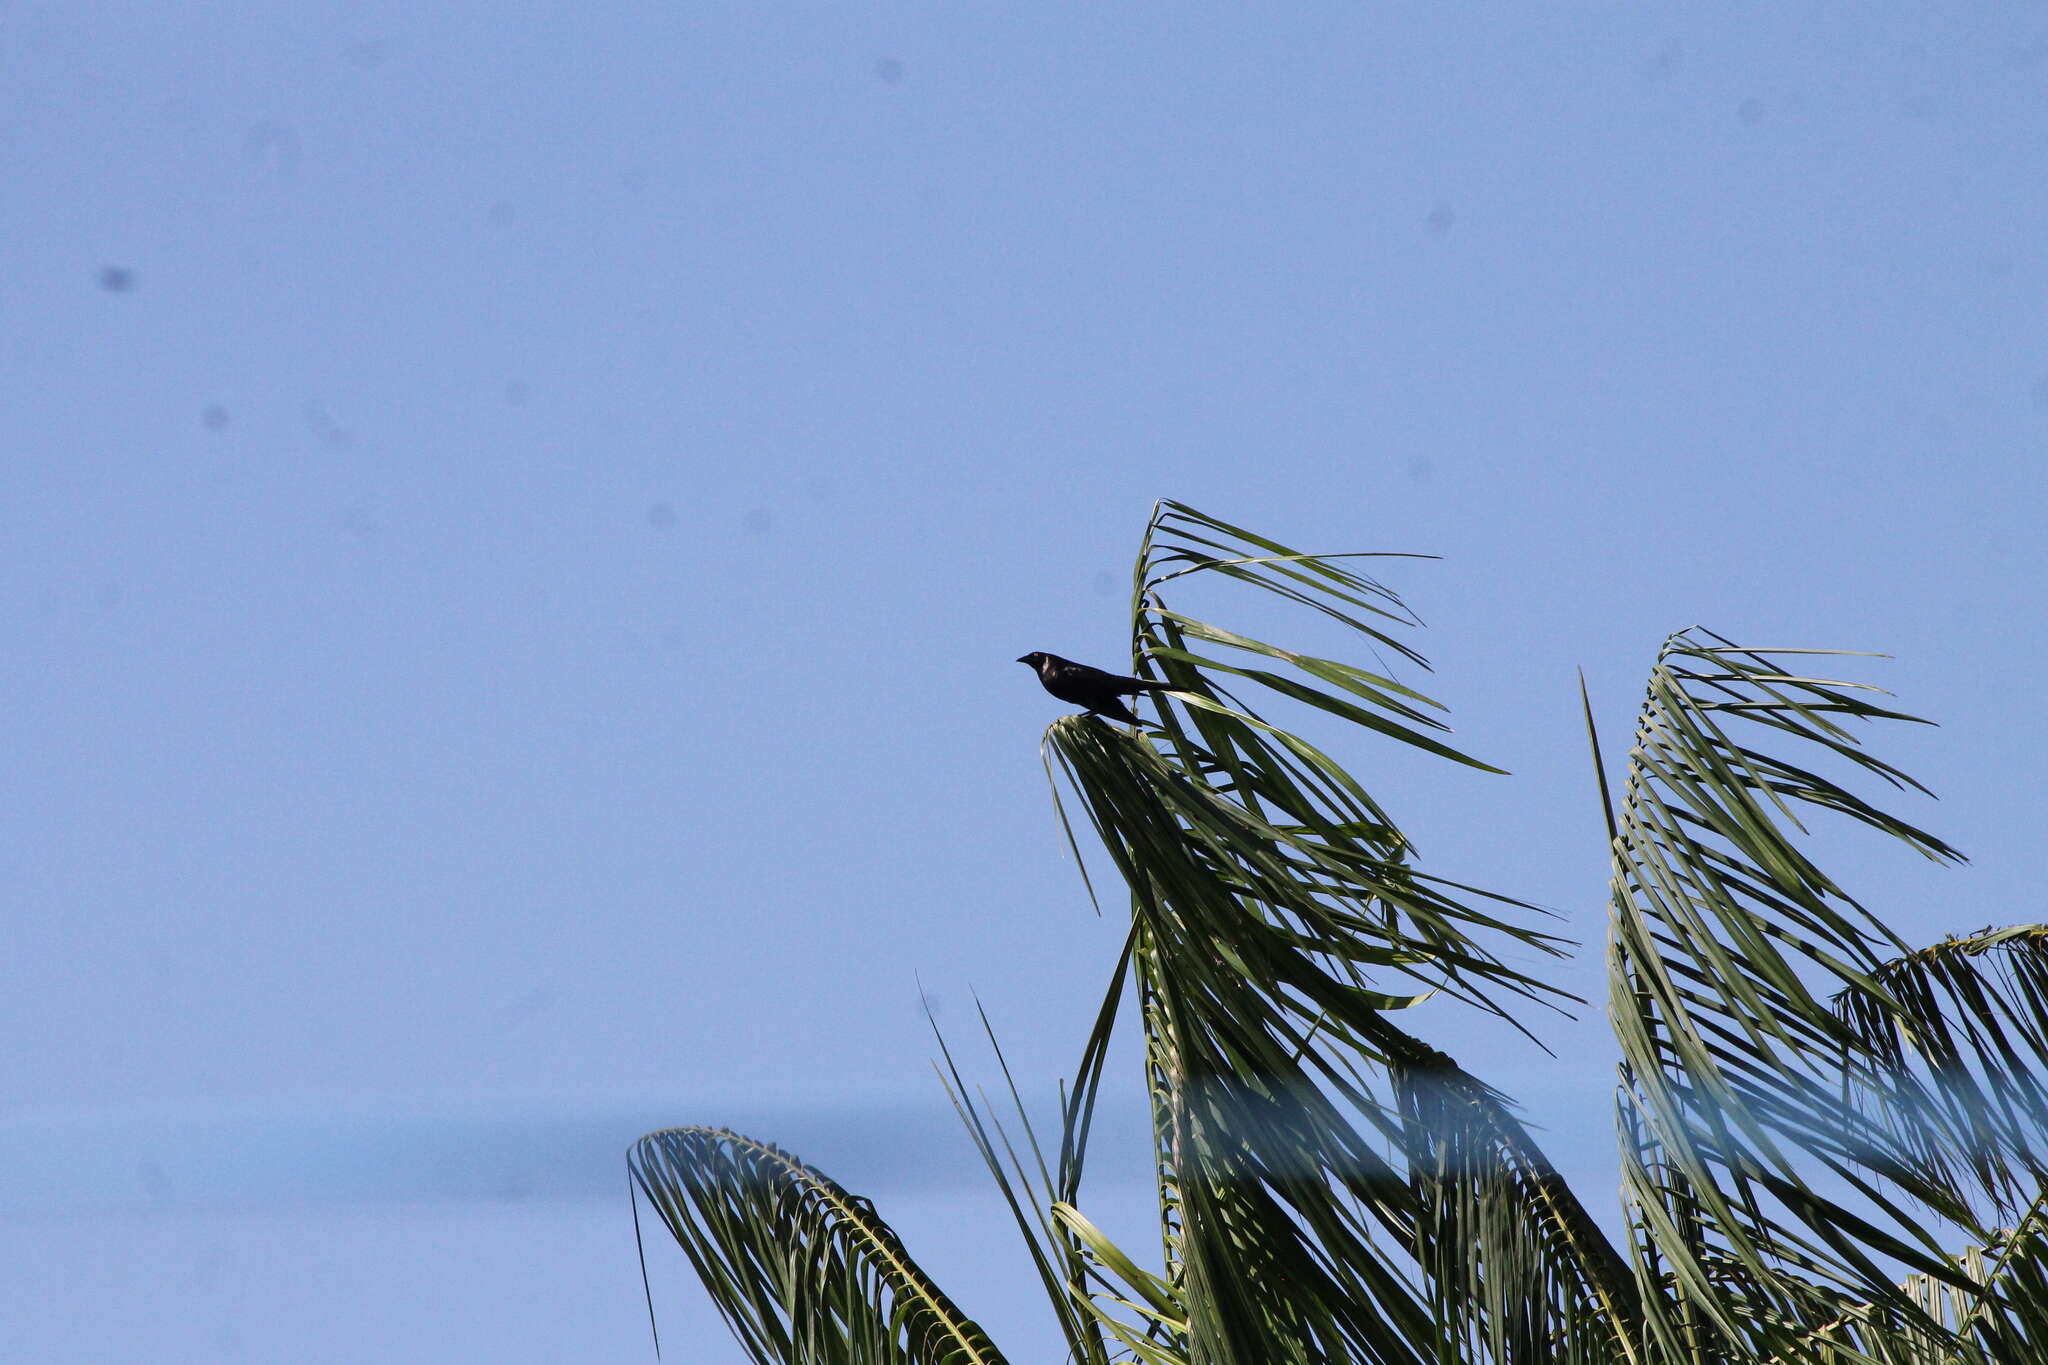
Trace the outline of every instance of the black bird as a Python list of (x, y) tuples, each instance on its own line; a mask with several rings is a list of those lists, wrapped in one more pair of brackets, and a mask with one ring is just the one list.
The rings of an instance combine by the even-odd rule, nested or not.
[(1164, 692), (1174, 690), (1167, 684), (1114, 674), (1043, 652), (1031, 652), (1016, 660), (1034, 667), (1045, 690), (1058, 699), (1083, 706), (1089, 712), (1129, 724), (1138, 724), (1140, 719), (1117, 699), (1145, 692)]

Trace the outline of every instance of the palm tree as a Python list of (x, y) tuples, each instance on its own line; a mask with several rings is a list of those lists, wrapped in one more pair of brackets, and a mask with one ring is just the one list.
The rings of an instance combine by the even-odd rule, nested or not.
[[(1563, 993), (1508, 960), (1565, 951), (1530, 905), (1426, 873), (1390, 815), (1353, 774), (1225, 688), (1261, 689), (1457, 763), (1482, 765), (1444, 743), (1436, 703), (1379, 672), (1288, 651), (1170, 610), (1165, 591), (1221, 575), (1336, 619), (1381, 654), (1427, 667), (1401, 635), (1416, 622), (1394, 593), (1336, 556), (1307, 555), (1170, 501), (1155, 509), (1137, 558), (1132, 606), (1134, 667), (1174, 689), (1150, 696), (1157, 724), (1144, 733), (1073, 715), (1046, 731), (1048, 772), (1084, 815), (1129, 889), (1132, 927), (1060, 1110), (1058, 1138), (1004, 1125), (972, 1098), (947, 1052), (954, 1098), (1022, 1233), (1074, 1363), (1269, 1365), (1315, 1362), (1669, 1365), (2037, 1363), (2048, 1358), (2047, 926), (1990, 930), (1912, 950), (1800, 851), (1801, 819), (1829, 811), (1943, 862), (1961, 855), (1841, 784), (1918, 786), (1861, 747), (1853, 726), (1908, 717), (1875, 704), (1867, 687), (1807, 675), (1794, 650), (1750, 650), (1697, 627), (1669, 637), (1653, 668), (1618, 792), (1601, 782), (1612, 860), (1608, 1012), (1617, 1039), (1623, 1240), (1614, 1241), (1550, 1164), (1509, 1100), (1410, 1029), (1424, 1000), (1445, 996), (1517, 1025)], [(914, 1262), (873, 1206), (779, 1148), (720, 1128), (659, 1131), (635, 1144), (630, 1171), (752, 1357), (761, 1362), (999, 1362), (999, 1351)], [(1088, 1221), (1080, 1198), (1084, 1160), (1111, 1034), (1128, 1013), (1143, 1036), (1164, 1254), (1150, 1270)]]

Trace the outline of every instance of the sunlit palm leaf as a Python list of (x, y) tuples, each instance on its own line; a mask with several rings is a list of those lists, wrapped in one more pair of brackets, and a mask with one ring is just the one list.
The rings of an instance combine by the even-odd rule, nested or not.
[(1004, 1357), (915, 1264), (872, 1206), (781, 1149), (723, 1129), (688, 1127), (653, 1133), (636, 1143), (629, 1162), (633, 1177), (693, 1263), (703, 1283), (745, 1349), (760, 1365), (998, 1365)]
[(1054, 1213), (1082, 1251), (1091, 1270), (1085, 1281), (1078, 1282), (1083, 1302), (1099, 1324), (1135, 1358), (1149, 1365), (1185, 1365), (1190, 1355), (1187, 1306), (1171, 1280), (1145, 1270), (1070, 1203), (1055, 1204)]

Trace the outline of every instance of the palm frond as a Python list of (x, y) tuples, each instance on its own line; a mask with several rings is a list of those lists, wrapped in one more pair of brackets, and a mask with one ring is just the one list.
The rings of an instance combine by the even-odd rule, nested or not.
[[(2048, 1278), (2043, 1275), (2048, 1256), (2048, 1191), (2043, 1191), (2012, 1228), (1996, 1230), (1989, 1243), (1968, 1247), (1955, 1257), (1956, 1279), (1911, 1275), (1899, 1287), (1920, 1312), (1911, 1322), (1872, 1304), (1847, 1304), (1838, 1316), (1803, 1333), (1792, 1350), (1774, 1356), (1763, 1365), (1855, 1365), (1866, 1360), (1888, 1365), (2033, 1365), (2041, 1358), (2038, 1343), (2048, 1339)], [(1939, 1324), (1941, 1331), (1929, 1331), (1927, 1323)]]
[[(1957, 1189), (1973, 1187), (2006, 1216), (2048, 1183), (2048, 1035), (2048, 925), (2025, 925), (1961, 935), (1882, 963), (1871, 975), (1878, 991), (1846, 986), (1834, 995), (1831, 1006), (1869, 1058), (1870, 1069), (1885, 1083), (1862, 1086), (1856, 1095), (1926, 1167)], [(1894, 1108), (1903, 1098), (1916, 1106), (1905, 1113)]]
[(997, 1365), (1004, 1359), (977, 1325), (965, 1316), (915, 1263), (871, 1205), (779, 1148), (721, 1128), (687, 1127), (653, 1133), (637, 1141), (628, 1159), (632, 1176), (688, 1256), (711, 1297), (752, 1359), (764, 1365)]
[[(1653, 1334), (1669, 1352), (1782, 1352), (1851, 1300), (1939, 1340), (1945, 1331), (1893, 1283), (1894, 1266), (1950, 1283), (1966, 1282), (1915, 1207), (1967, 1230), (1984, 1232), (1928, 1150), (1944, 1140), (1910, 1118), (1933, 1112), (1924, 1088), (1897, 1067), (1882, 1067), (1870, 1044), (1831, 1010), (1815, 980), (1828, 981), (1893, 1019), (1900, 1010), (1878, 978), (1896, 937), (1795, 846), (1801, 811), (1830, 811), (1881, 832), (1936, 860), (1960, 860), (1952, 848), (1818, 773), (1757, 746), (1756, 733), (1798, 740), (1898, 789), (1918, 784), (1861, 749), (1845, 721), (1910, 718), (1864, 699), (1857, 685), (1796, 675), (1768, 656), (1696, 628), (1670, 638), (1650, 678), (1618, 810), (1610, 952), (1611, 1014), (1624, 1055), (1625, 1191), (1637, 1237), (1638, 1274), (1675, 1292), (1646, 1294)], [(1857, 1195), (1860, 1213), (1817, 1191), (1800, 1172), (1811, 1160)]]
[[(1135, 572), (1134, 663), (1175, 690), (1148, 697), (1160, 725), (1153, 744), (1080, 716), (1054, 723), (1046, 743), (1133, 897), (1133, 948), (1156, 1129), (1167, 1268), (1156, 1282), (1116, 1271), (1125, 1341), (1170, 1354), (1182, 1321), (1193, 1359), (1208, 1361), (1613, 1361), (1628, 1358), (1636, 1288), (1625, 1263), (1555, 1173), (1504, 1098), (1391, 1021), (1435, 995), (1508, 1017), (1508, 1000), (1556, 1002), (1562, 993), (1504, 960), (1500, 949), (1559, 953), (1562, 941), (1523, 922), (1535, 907), (1424, 873), (1388, 811), (1332, 756), (1219, 689), (1220, 674), (1443, 758), (1486, 768), (1443, 742), (1438, 703), (1385, 673), (1296, 653), (1169, 609), (1160, 588), (1212, 571), (1326, 613), (1413, 666), (1422, 658), (1395, 633), (1415, 620), (1394, 592), (1326, 556), (1309, 555), (1169, 502), (1156, 512)], [(1215, 660), (1193, 645), (1253, 656), (1253, 665)]]
[(1069, 1349), (1069, 1359), (1079, 1365), (1108, 1365), (1109, 1349), (1103, 1333), (1114, 1326), (1094, 1310), (1089, 1291), (1092, 1276), (1090, 1256), (1072, 1225), (1055, 1214), (1078, 1197), (1106, 1053), (1128, 967), (1128, 944), (1115, 968), (1074, 1087), (1063, 1099), (1059, 1148), (1054, 1165), (1049, 1159), (985, 1012), (981, 1015), (983, 1030), (1001, 1068), (1022, 1142), (1016, 1141), (985, 1099), (977, 1102), (937, 1024), (932, 1021), (944, 1064), (939, 1078), (1012, 1215)]

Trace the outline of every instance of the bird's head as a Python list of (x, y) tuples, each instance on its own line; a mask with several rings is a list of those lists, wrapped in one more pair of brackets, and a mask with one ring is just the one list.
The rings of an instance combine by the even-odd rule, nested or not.
[(1035, 651), (1019, 657), (1016, 661), (1038, 668), (1050, 657), (1043, 652)]

